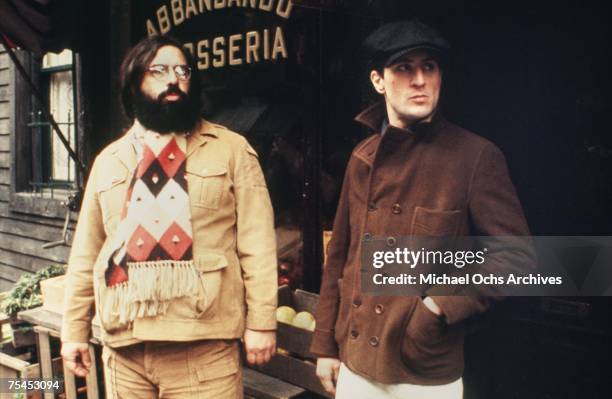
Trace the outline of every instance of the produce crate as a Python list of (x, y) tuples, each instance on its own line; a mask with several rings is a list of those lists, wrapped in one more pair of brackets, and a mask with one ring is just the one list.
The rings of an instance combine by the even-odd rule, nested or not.
[[(316, 368), (316, 359), (308, 352), (313, 332), (279, 322), (277, 330), (277, 346), (290, 354), (277, 353), (270, 362), (263, 366), (254, 366), (257, 370), (325, 397), (332, 398), (332, 396), (326, 393), (315, 374)], [(278, 293), (279, 306), (290, 306), (298, 312), (307, 311), (314, 314), (319, 299), (318, 295), (302, 290), (291, 291), (288, 286), (280, 286)]]
[(18, 319), (16, 315), (12, 317), (9, 317), (9, 323), (12, 329), (12, 342), (15, 348), (24, 348), (30, 346), (36, 345), (36, 337), (31, 324)]
[(47, 309), (61, 314), (63, 313), (64, 299), (64, 285), (65, 275), (58, 276), (43, 280), (40, 283), (41, 291), (43, 299), (43, 306)]
[[(2, 312), (0, 312), (0, 346), (1, 346), (10, 334), (10, 319), (7, 315)], [(3, 299), (2, 294), (4, 293), (0, 293), (0, 303), (1, 303)]]
[[(15, 379), (19, 378), (24, 379), (31, 379), (40, 378), (40, 365), (37, 363), (30, 363), (30, 353), (17, 354), (13, 348), (6, 346), (0, 354), (0, 378), (5, 379)], [(28, 399), (42, 399), (42, 392), (37, 391), (35, 392), (29, 392), (26, 397)], [(61, 368), (61, 359), (56, 357), (53, 361), (54, 376)], [(6, 395), (7, 399), (9, 397), (7, 393)], [(0, 395), (3, 399), (5, 396)]]
[[(35, 343), (35, 336), (29, 323), (25, 323), (17, 319), (17, 317), (11, 317), (1, 312), (0, 313), (0, 343), (5, 344), (10, 337), (13, 348), (25, 348), (29, 346), (33, 346)], [(0, 295), (0, 304), (8, 296), (9, 292), (2, 292)]]

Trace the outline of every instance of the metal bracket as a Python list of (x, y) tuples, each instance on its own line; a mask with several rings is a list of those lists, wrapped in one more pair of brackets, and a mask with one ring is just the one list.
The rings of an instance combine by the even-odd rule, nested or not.
[(67, 201), (62, 203), (66, 208), (66, 214), (62, 231), (62, 239), (57, 241), (49, 242), (42, 245), (42, 249), (48, 249), (56, 247), (62, 245), (68, 245), (68, 227), (72, 210), (73, 211), (77, 211), (80, 207), (81, 197), (81, 191), (77, 191), (69, 196)]

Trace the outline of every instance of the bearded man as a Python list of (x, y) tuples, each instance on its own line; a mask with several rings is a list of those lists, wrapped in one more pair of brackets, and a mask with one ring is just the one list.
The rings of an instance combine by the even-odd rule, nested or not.
[(87, 376), (91, 363), (88, 350), (94, 307), (100, 324), (107, 395), (112, 398), (187, 398), (194, 397), (241, 398), (242, 392), (239, 341), (243, 340), (248, 363), (259, 364), (266, 363), (275, 352), (275, 312), (277, 301), (276, 253), (272, 206), (256, 153), (242, 136), (200, 118), (200, 85), (194, 59), (179, 43), (169, 37), (152, 37), (141, 41), (127, 53), (120, 70), (121, 98), (125, 113), (133, 121), (131, 129), (97, 155), (90, 173), (75, 234), (67, 272), (62, 333), (62, 358), (77, 376)]

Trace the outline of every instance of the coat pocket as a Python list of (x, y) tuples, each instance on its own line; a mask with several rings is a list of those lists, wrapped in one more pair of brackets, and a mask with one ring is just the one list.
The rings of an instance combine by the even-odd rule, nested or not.
[(194, 265), (197, 273), (198, 285), (197, 295), (191, 296), (187, 296), (175, 299), (170, 306), (167, 313), (163, 318), (178, 320), (193, 320), (198, 319), (212, 321), (216, 320), (222, 315), (220, 310), (223, 306), (221, 303), (221, 292), (232, 288), (227, 266), (228, 266), (227, 258), (222, 254), (206, 251), (200, 251), (194, 259)]
[(202, 319), (215, 319), (219, 317), (220, 298), (222, 289), (227, 289), (231, 288), (231, 282), (227, 270), (228, 262), (225, 255), (211, 252), (206, 252), (201, 254), (194, 261), (199, 276), (201, 289), (200, 295), (195, 302), (195, 318)]
[(441, 375), (463, 363), (463, 336), (460, 327), (449, 326), (426, 307), (420, 298), (416, 307), (407, 323), (400, 341), (402, 360), (407, 367), (420, 375)]
[[(136, 318), (143, 317), (158, 317), (170, 320), (204, 320), (211, 321), (216, 320), (221, 316), (228, 316), (227, 309), (221, 303), (221, 298), (222, 291), (227, 298), (233, 298), (232, 291), (228, 297), (227, 290), (233, 290), (233, 284), (227, 273), (228, 262), (224, 255), (211, 252), (203, 252), (194, 261), (195, 273), (192, 271), (176, 277), (174, 284), (183, 284), (177, 288), (183, 287), (187, 284), (193, 287), (193, 293), (169, 299), (167, 310), (152, 316), (136, 316)], [(101, 325), (107, 333), (113, 333), (128, 328), (130, 318), (122, 315), (129, 307), (134, 305), (124, 293), (115, 291), (113, 287), (107, 287), (103, 271), (97, 276), (96, 303)], [(157, 284), (165, 284), (165, 280), (157, 280)], [(197, 279), (188, 281), (184, 278)]]
[(98, 195), (101, 211), (103, 223), (107, 234), (108, 235), (114, 231), (125, 203), (127, 192), (127, 174), (119, 174), (112, 177), (99, 185), (96, 191)]
[(452, 236), (456, 235), (460, 225), (462, 210), (435, 210), (417, 206), (415, 209), (413, 218), (411, 231), (413, 236)]
[(239, 372), (240, 363), (239, 354), (239, 345), (237, 340), (205, 340), (194, 344), (188, 353), (189, 363), (196, 373), (197, 379), (200, 383), (234, 375)]
[(109, 293), (112, 288), (107, 287), (104, 273), (96, 278), (97, 284), (94, 288), (96, 299), (96, 311), (101, 327), (106, 333), (111, 334), (125, 330), (130, 326), (126, 323), (120, 321), (119, 313), (113, 309), (114, 304)]
[(219, 165), (211, 165), (196, 167), (188, 165), (187, 170), (188, 189), (193, 205), (210, 209), (215, 210), (219, 208), (223, 194), (225, 182), (227, 175), (227, 167)]

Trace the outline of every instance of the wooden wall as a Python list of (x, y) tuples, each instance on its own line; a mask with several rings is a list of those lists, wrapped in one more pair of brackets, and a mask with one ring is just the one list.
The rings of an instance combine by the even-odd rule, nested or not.
[(12, 209), (9, 203), (11, 194), (11, 116), (13, 112), (13, 95), (12, 78), (14, 73), (11, 61), (4, 48), (0, 45), (0, 292), (10, 289), (12, 285), (23, 273), (36, 271), (50, 264), (66, 263), (70, 247), (62, 246), (49, 250), (40, 247), (46, 242), (60, 240), (63, 220), (19, 213)]

